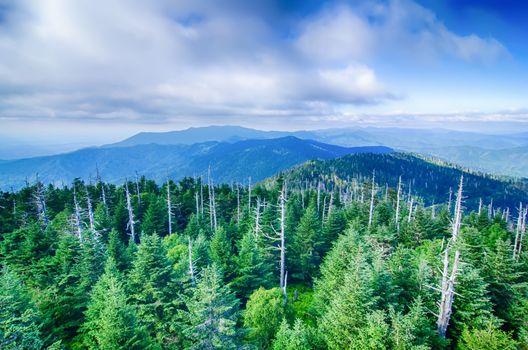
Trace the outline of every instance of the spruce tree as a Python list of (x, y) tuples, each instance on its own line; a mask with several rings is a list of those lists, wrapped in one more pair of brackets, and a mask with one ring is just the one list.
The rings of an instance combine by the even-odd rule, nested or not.
[(167, 257), (167, 253), (159, 236), (155, 234), (150, 236), (144, 235), (141, 242), (138, 246), (133, 265), (128, 276), (127, 290), (130, 297), (130, 302), (137, 308), (137, 314), (141, 324), (145, 326), (151, 337), (155, 338), (163, 344), (171, 342), (178, 337), (171, 330), (174, 319), (178, 289), (174, 282), (174, 279), (172, 267)]
[(40, 332), (41, 315), (33, 302), (29, 293), (24, 287), (22, 282), (6, 265), (1, 269), (0, 280), (0, 348), (5, 349), (40, 349), (43, 344)]
[(152, 344), (145, 329), (138, 324), (138, 319), (134, 307), (127, 302), (124, 286), (121, 280), (123, 278), (118, 271), (114, 260), (110, 257), (106, 263), (104, 273), (97, 282), (91, 294), (90, 302), (86, 311), (86, 321), (82, 326), (81, 331), (83, 343), (87, 348), (92, 349), (112, 350), (117, 349), (145, 349), (152, 348)]
[(247, 338), (254, 344), (258, 345), (259, 348), (268, 348), (280, 326), (282, 321), (286, 316), (286, 311), (282, 291), (278, 288), (267, 290), (260, 288), (252, 293), (250, 299), (248, 300), (244, 314), (244, 325), (248, 330)]
[(228, 287), (222, 284), (222, 279), (217, 267), (213, 266), (209, 266), (203, 270), (196, 286), (192, 292), (192, 296), (186, 300), (187, 311), (183, 312), (183, 318), (187, 325), (184, 332), (189, 341), (189, 349), (236, 349), (238, 346), (238, 337), (236, 326), (239, 302), (235, 297)]

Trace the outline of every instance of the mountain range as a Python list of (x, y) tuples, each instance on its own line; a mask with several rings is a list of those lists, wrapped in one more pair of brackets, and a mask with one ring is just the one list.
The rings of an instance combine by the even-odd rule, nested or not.
[(233, 142), (250, 139), (268, 139), (289, 136), (293, 136), (346, 147), (377, 146), (385, 146), (398, 150), (418, 153), (439, 158), (469, 168), (493, 174), (520, 177), (528, 177), (528, 159), (524, 151), (528, 148), (528, 133), (522, 133), (503, 135), (494, 135), (438, 129), (380, 128), (351, 128), (288, 132), (280, 131), (263, 131), (235, 126), (211, 126), (203, 128), (192, 128), (180, 131), (152, 133), (140, 133), (122, 141), (104, 147), (125, 147), (150, 143), (163, 144), (191, 144), (199, 142), (217, 141), (222, 142)]
[(359, 147), (344, 147), (326, 144), (311, 140), (304, 140), (291, 136), (273, 139), (258, 139), (244, 140), (232, 143), (212, 141), (189, 144), (161, 144), (153, 143), (111, 147), (89, 148), (63, 154), (0, 162), (0, 182), (3, 188), (19, 188), (24, 186), (26, 180), (34, 181), (37, 174), (41, 182), (54, 184), (69, 183), (77, 177), (87, 180), (95, 178), (97, 167), (104, 181), (121, 184), (126, 178), (135, 176), (136, 172), (160, 183), (167, 178), (180, 179), (186, 176), (206, 176), (209, 166), (216, 182), (247, 182), (249, 177), (254, 181), (259, 181), (291, 167), (313, 159), (330, 159), (353, 153), (387, 153), (393, 150), (383, 146)]

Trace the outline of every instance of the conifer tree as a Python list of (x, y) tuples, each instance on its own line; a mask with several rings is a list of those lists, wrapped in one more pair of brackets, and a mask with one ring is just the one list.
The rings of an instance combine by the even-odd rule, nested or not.
[(30, 295), (23, 285), (21, 280), (6, 266), (1, 269), (0, 280), (0, 348), (5, 349), (40, 349), (43, 344), (40, 332), (41, 316), (37, 308), (31, 299)]
[(196, 286), (192, 292), (192, 296), (186, 300), (187, 311), (183, 312), (183, 318), (187, 325), (184, 332), (190, 342), (188, 349), (236, 349), (238, 346), (238, 337), (236, 329), (239, 302), (234, 296), (227, 286), (223, 286), (221, 276), (217, 268), (213, 265), (205, 268), (202, 272)]
[(307, 327), (303, 323), (300, 319), (296, 319), (293, 327), (290, 327), (287, 321), (284, 319), (281, 324), (275, 339), (273, 343), (273, 350), (310, 350), (314, 348), (311, 339), (311, 335)]
[(244, 299), (247, 299), (251, 293), (260, 287), (266, 287), (270, 286), (273, 276), (272, 265), (266, 258), (264, 249), (259, 245), (254, 233), (248, 230), (244, 235), (240, 243), (239, 252), (235, 259), (236, 267), (236, 276), (232, 282), (233, 289)]
[(321, 225), (316, 210), (315, 203), (312, 202), (307, 208), (298, 225), (295, 233), (291, 247), (292, 253), (291, 264), (292, 276), (304, 282), (308, 282), (315, 273), (315, 269), (318, 264), (319, 257), (317, 248), (321, 233)]
[(122, 277), (118, 271), (113, 259), (109, 258), (106, 263), (104, 272), (96, 284), (91, 294), (90, 302), (86, 311), (86, 321), (82, 326), (82, 335), (83, 343), (87, 348), (92, 349), (112, 350), (117, 349), (145, 349), (152, 348), (152, 344), (146, 331), (138, 324), (138, 319), (134, 307), (127, 302), (125, 291), (122, 281)]
[(172, 267), (167, 257), (167, 253), (159, 236), (155, 235), (144, 235), (141, 242), (138, 246), (133, 265), (128, 276), (128, 288), (131, 303), (136, 306), (137, 314), (141, 324), (145, 326), (151, 337), (156, 338), (159, 342), (164, 343), (170, 342), (176, 336), (171, 333), (171, 328), (174, 318), (178, 290), (174, 282), (173, 272)]

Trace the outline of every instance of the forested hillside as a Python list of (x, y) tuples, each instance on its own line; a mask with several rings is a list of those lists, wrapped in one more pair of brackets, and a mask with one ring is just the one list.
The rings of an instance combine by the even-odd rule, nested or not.
[(129, 147), (97, 148), (84, 149), (69, 153), (50, 156), (0, 162), (0, 184), (4, 190), (12, 188), (18, 189), (24, 186), (26, 181), (35, 182), (38, 176), (42, 182), (58, 185), (72, 182), (76, 177), (88, 181), (97, 176), (97, 170), (108, 182), (116, 184), (122, 183), (125, 179), (143, 175), (160, 183), (165, 181), (167, 177), (180, 180), (187, 176), (204, 176), (210, 166), (217, 180), (222, 182), (241, 181), (251, 177), (253, 181), (259, 181), (291, 167), (312, 159), (329, 159), (352, 153), (383, 153), (392, 152), (390, 148), (380, 146), (347, 148), (289, 136), (281, 138), (264, 140), (246, 140), (233, 143), (221, 142), (211, 142), (173, 145), (143, 144)]
[(522, 179), (518, 180), (491, 176), (456, 167), (436, 160), (429, 160), (409, 154), (401, 153), (388, 153), (386, 154), (354, 154), (335, 159), (319, 161), (310, 161), (285, 173), (287, 180), (296, 186), (306, 186), (306, 182), (319, 182), (324, 186), (331, 186), (347, 183), (356, 190), (360, 188), (362, 183), (371, 179), (374, 172), (376, 182), (382, 186), (397, 187), (401, 177), (402, 188), (407, 192), (417, 195), (422, 198), (427, 206), (437, 203), (448, 203), (454, 200), (454, 185), (463, 174), (467, 181), (465, 189), (465, 207), (474, 210), (485, 204), (490, 205), (493, 209), (512, 210), (528, 197), (528, 182)]
[[(144, 178), (118, 186), (97, 181), (94, 185), (76, 181), (67, 189), (37, 184), (13, 193), (0, 193), (0, 257), (3, 264), (0, 279), (0, 347), (4, 349), (265, 349), (527, 349), (528, 339), (528, 255), (525, 248), (526, 210), (512, 207), (510, 213), (482, 206), (478, 212), (463, 211), (476, 185), (470, 175), (447, 184), (430, 182), (431, 190), (446, 193), (453, 187), (452, 205), (422, 206), (423, 200), (399, 186), (385, 189), (386, 178), (374, 178), (374, 183), (365, 176), (356, 188), (344, 182), (303, 181), (304, 187), (282, 177), (252, 188), (200, 182), (187, 178), (175, 184), (172, 180), (160, 186)], [(395, 175), (410, 181), (436, 181), (423, 173), (406, 173), (401, 168)], [(351, 178), (360, 174), (349, 168)]]

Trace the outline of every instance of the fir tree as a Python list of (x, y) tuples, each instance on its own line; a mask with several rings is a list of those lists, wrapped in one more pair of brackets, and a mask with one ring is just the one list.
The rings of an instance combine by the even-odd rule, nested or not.
[(91, 298), (86, 311), (86, 321), (81, 328), (83, 342), (86, 347), (92, 349), (105, 349), (109, 350), (120, 349), (143, 349), (152, 348), (152, 344), (149, 339), (146, 331), (138, 323), (138, 319), (134, 307), (127, 302), (124, 286), (121, 281), (122, 277), (118, 271), (115, 263), (111, 257), (106, 262), (104, 273), (97, 282), (91, 294)]
[(189, 349), (236, 349), (238, 345), (238, 335), (236, 329), (239, 302), (228, 288), (222, 284), (222, 278), (217, 268), (213, 265), (208, 267), (203, 270), (196, 286), (193, 290), (192, 295), (186, 302), (187, 311), (182, 315), (187, 324), (187, 326), (184, 332), (190, 342)]
[(31, 299), (30, 295), (23, 285), (21, 280), (5, 265), (2, 269), (0, 277), (0, 348), (5, 349), (40, 349), (43, 344), (40, 332), (41, 316), (37, 308)]

